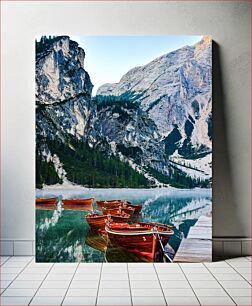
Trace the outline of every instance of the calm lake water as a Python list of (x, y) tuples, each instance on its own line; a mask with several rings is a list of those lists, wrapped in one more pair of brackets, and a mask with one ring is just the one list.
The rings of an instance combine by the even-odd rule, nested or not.
[[(122, 199), (130, 201), (134, 204), (140, 203), (144, 203), (142, 214), (136, 217), (134, 221), (152, 221), (168, 224), (173, 224), (175, 227), (174, 235), (170, 239), (168, 248), (171, 258), (177, 250), (183, 236), (186, 236), (191, 226), (193, 226), (201, 215), (206, 215), (211, 216), (212, 208), (212, 197), (211, 190), (183, 190), (163, 188), (157, 189), (83, 189), (85, 188), (64, 189), (36, 190), (36, 197), (52, 197), (56, 196), (60, 198), (87, 198), (92, 197), (96, 200)], [(83, 211), (65, 210), (61, 209), (61, 202), (59, 201), (57, 210), (40, 210), (36, 209), (36, 261), (41, 262), (117, 262), (143, 261), (143, 258), (138, 258), (121, 250), (108, 248), (105, 253), (106, 238), (90, 233), (88, 225), (84, 217), (88, 212)]]

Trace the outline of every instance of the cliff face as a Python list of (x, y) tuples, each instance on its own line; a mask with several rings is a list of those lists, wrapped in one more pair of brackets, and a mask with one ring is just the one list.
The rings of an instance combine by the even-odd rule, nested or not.
[[(120, 162), (125, 163), (142, 176), (135, 179), (144, 183), (145, 178), (152, 186), (160, 183), (171, 184), (171, 179), (183, 180), (183, 187), (197, 187), (196, 179), (204, 180), (210, 178), (211, 174), (211, 41), (208, 36), (194, 46), (185, 47), (160, 57), (145, 66), (133, 68), (116, 84), (105, 84), (98, 89), (97, 96), (92, 98), (92, 85), (89, 75), (84, 68), (85, 52), (66, 35), (48, 39), (44, 37), (36, 46), (36, 123), (37, 155), (41, 163), (50, 161), (61, 180), (71, 180), (78, 183), (85, 184), (85, 180), (79, 179), (76, 182), (75, 175), (84, 164), (79, 163), (79, 159), (70, 161), (67, 154), (80, 158), (85, 155), (81, 150), (88, 151), (90, 160), (89, 164), (93, 177), (98, 177), (101, 169), (97, 168), (97, 152), (107, 158), (118, 160), (118, 167), (124, 167)], [(80, 178), (84, 175), (85, 169), (81, 170)], [(82, 147), (82, 142), (86, 147)]]
[(134, 68), (124, 75), (118, 84), (105, 84), (98, 89), (97, 95), (104, 96), (119, 96), (126, 95), (134, 100), (139, 102), (141, 108), (155, 123), (161, 136), (164, 140), (177, 126), (181, 137), (180, 146), (188, 136), (194, 148), (203, 145), (207, 147), (211, 152), (211, 140), (209, 136), (209, 125), (211, 121), (212, 74), (211, 49), (211, 39), (205, 36), (202, 41), (193, 46), (187, 46), (162, 56), (144, 66)]
[(63, 141), (66, 134), (70, 134), (77, 138), (81, 138), (85, 135), (85, 131), (92, 111), (92, 100), (91, 102), (92, 84), (89, 75), (84, 68), (84, 62), (85, 54), (83, 49), (79, 48), (77, 43), (72, 41), (66, 36), (61, 37), (57, 37), (51, 41), (41, 45), (36, 54), (36, 104), (37, 116), (36, 120), (37, 128), (37, 136), (46, 137), (52, 139), (56, 137), (61, 137)]

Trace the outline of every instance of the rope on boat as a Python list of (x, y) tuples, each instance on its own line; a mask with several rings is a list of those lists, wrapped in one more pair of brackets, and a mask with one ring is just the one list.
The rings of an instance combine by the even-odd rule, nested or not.
[(159, 234), (158, 232), (157, 236), (161, 246), (162, 250), (164, 254), (165, 257), (166, 255), (166, 258), (170, 261), (168, 262), (172, 262), (172, 260), (168, 254), (169, 253), (165, 250), (161, 239)]

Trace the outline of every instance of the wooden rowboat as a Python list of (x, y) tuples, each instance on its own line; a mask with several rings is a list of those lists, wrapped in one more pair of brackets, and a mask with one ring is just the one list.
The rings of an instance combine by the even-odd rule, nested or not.
[(57, 198), (55, 197), (51, 198), (36, 198), (36, 204), (40, 204), (43, 205), (41, 204), (48, 205), (56, 205), (57, 201)]
[(93, 209), (93, 205), (92, 207), (93, 202), (93, 198), (90, 198), (86, 199), (63, 199), (62, 201), (64, 210), (75, 210), (92, 211)]
[(107, 208), (113, 209), (114, 208), (118, 208), (120, 206), (124, 207), (124, 206), (133, 208), (134, 210), (134, 214), (139, 214), (141, 212), (143, 205), (144, 204), (138, 204), (134, 205), (130, 203), (132, 202), (120, 200), (112, 200), (110, 201), (96, 201), (96, 204), (98, 209)]
[(104, 214), (113, 214), (119, 212), (117, 213), (123, 212), (130, 215), (131, 217), (134, 213), (134, 208), (133, 208), (126, 206), (120, 206), (116, 208), (102, 208), (103, 215)]
[(106, 225), (108, 221), (112, 222), (116, 222), (118, 223), (123, 222), (127, 222), (130, 217), (130, 215), (126, 214), (123, 212), (120, 213), (114, 212), (111, 214), (102, 214), (104, 215), (98, 214), (87, 214), (85, 217), (90, 227), (93, 231), (104, 230)]
[(139, 214), (141, 212), (143, 205), (144, 204), (137, 204), (135, 205), (131, 204), (127, 204), (128, 207), (130, 207), (134, 208), (134, 214)]
[(146, 223), (141, 222), (133, 224), (123, 223), (119, 224), (115, 223), (106, 224), (105, 229), (108, 234), (111, 243), (120, 247), (127, 249), (127, 251), (133, 252), (137, 254), (145, 256), (151, 260), (154, 261), (161, 252), (163, 251), (164, 247), (168, 242), (170, 238), (174, 233), (170, 226), (160, 224)]
[(113, 208), (118, 207), (118, 206), (123, 204), (124, 203), (128, 205), (129, 204), (131, 204), (131, 202), (122, 200), (110, 200), (106, 201), (96, 201), (96, 205), (98, 209), (104, 207), (109, 208)]
[(106, 229), (105, 228), (105, 226), (108, 221), (108, 217), (107, 215), (93, 214), (87, 214), (85, 217), (91, 229), (95, 231), (100, 230)]

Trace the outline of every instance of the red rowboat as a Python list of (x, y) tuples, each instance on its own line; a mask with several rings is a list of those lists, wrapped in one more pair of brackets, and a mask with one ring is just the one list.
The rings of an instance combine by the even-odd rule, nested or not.
[(96, 201), (97, 208), (101, 208), (103, 207), (110, 208), (114, 208), (118, 206), (123, 204), (124, 203), (128, 205), (129, 204), (130, 204), (132, 203), (127, 201), (121, 200), (110, 200), (106, 201)]
[(36, 198), (36, 209), (43, 210), (56, 210), (57, 208), (57, 198)]
[(63, 199), (62, 201), (64, 210), (77, 210), (92, 211), (93, 209), (92, 205), (93, 203), (93, 198), (90, 198), (86, 199)]
[(105, 215), (95, 214), (87, 214), (85, 217), (91, 229), (95, 231), (100, 230), (104, 230), (105, 228), (105, 226), (108, 221), (112, 222), (116, 222), (118, 223), (123, 222), (127, 222), (130, 217), (130, 215), (126, 214), (123, 212), (112, 212), (114, 213)]
[(40, 204), (51, 205), (56, 205), (57, 201), (57, 198), (36, 198), (36, 204)]
[(102, 208), (103, 215), (104, 214), (110, 214), (123, 212), (130, 215), (131, 217), (134, 213), (134, 208), (129, 207), (125, 206), (120, 206), (116, 208)]
[(169, 225), (139, 222), (135, 224), (121, 223), (120, 224), (114, 223), (106, 224), (105, 229), (108, 234), (111, 243), (120, 247), (127, 249), (127, 251), (133, 252), (147, 257), (153, 261), (155, 261), (156, 256), (162, 252), (164, 247), (168, 242), (170, 238), (174, 233)]
[(108, 219), (107, 215), (93, 214), (87, 214), (85, 217), (91, 229), (95, 231), (105, 229), (105, 226), (108, 221)]
[(128, 207), (130, 207), (134, 208), (134, 214), (139, 214), (141, 212), (143, 205), (144, 204), (137, 204), (135, 205), (131, 204), (127, 204)]

